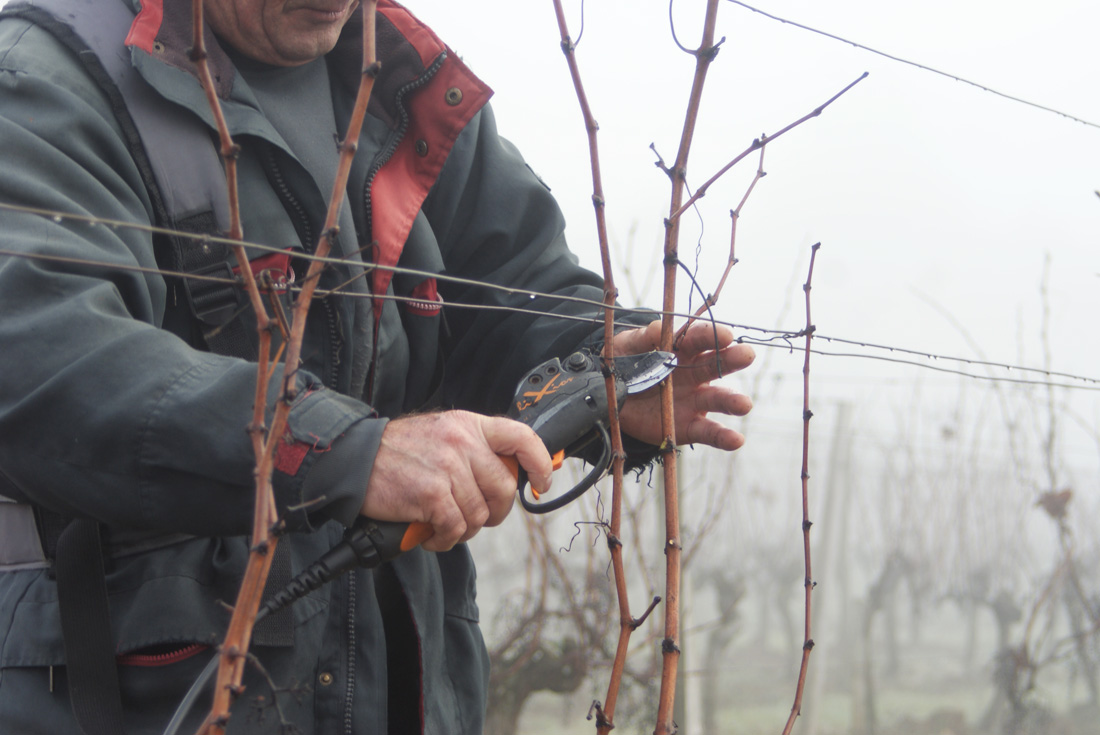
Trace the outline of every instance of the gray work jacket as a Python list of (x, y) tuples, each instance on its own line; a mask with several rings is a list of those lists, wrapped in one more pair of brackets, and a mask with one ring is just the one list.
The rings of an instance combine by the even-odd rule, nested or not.
[[(256, 370), (251, 362), (198, 349), (181, 328), (178, 283), (160, 276), (152, 235), (145, 229), (97, 225), (8, 211), (0, 213), (0, 247), (34, 257), (0, 255), (0, 496), (66, 516), (95, 518), (107, 528), (112, 636), (119, 659), (127, 733), (159, 732), (208, 654), (188, 656), (221, 638), (246, 559), (251, 518), (253, 456), (248, 434)], [(349, 206), (335, 247), (338, 255), (469, 279), (462, 282), (377, 270), (362, 278), (356, 266), (329, 268), (320, 287), (342, 286), (351, 296), (330, 296), (311, 316), (296, 402), (273, 480), (295, 572), (335, 544), (360, 507), (386, 418), (417, 407), (435, 393), (443, 406), (500, 413), (523, 372), (549, 356), (566, 354), (598, 332), (593, 322), (560, 317), (593, 316), (592, 306), (483, 288), (481, 281), (600, 301), (602, 280), (578, 267), (563, 238), (564, 223), (551, 195), (511, 145), (497, 135), (485, 85), (403, 7), (384, 1), (379, 10), (380, 76), (347, 191)], [(484, 715), (488, 660), (477, 622), (473, 565), (464, 545), (448, 553), (408, 552), (380, 575), (358, 570), (295, 603), (283, 630), (257, 631), (255, 652), (273, 680), (290, 691), (277, 695), (284, 715), (304, 733), (480, 733)], [(34, 22), (10, 17), (0, 21), (0, 202), (150, 225), (158, 218), (132, 147), (109, 99), (71, 49)], [(246, 240), (309, 251), (319, 235), (327, 195), (270, 123), (227, 56), (207, 34), (229, 130), (240, 145), (240, 198)], [(28, 558), (0, 575), (0, 731), (26, 733), (75, 733), (66, 697), (56, 586), (44, 565)], [(144, 0), (120, 53), (128, 53), (146, 84), (207, 127), (212, 117), (187, 59), (190, 2)], [(328, 58), (337, 126), (345, 126), (360, 68), (357, 19)], [(252, 669), (228, 731), (274, 731), (270, 689)]]

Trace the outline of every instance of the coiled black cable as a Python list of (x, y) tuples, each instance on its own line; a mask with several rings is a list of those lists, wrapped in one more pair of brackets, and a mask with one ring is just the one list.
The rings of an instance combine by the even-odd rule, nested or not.
[[(289, 605), (355, 567), (372, 568), (391, 560), (408, 548), (403, 545), (409, 524), (400, 522), (381, 522), (360, 516), (352, 527), (347, 529), (341, 542), (296, 576), (283, 588), (265, 602), (258, 610), (255, 622)], [(177, 735), (184, 720), (218, 668), (219, 657), (216, 652), (184, 696), (162, 735)]]

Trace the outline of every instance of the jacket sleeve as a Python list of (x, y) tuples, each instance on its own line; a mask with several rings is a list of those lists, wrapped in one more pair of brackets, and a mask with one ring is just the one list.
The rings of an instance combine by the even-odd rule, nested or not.
[[(566, 355), (583, 346), (598, 347), (603, 338), (603, 278), (581, 267), (565, 243), (563, 215), (546, 185), (531, 171), (513, 145), (498, 135), (491, 109), (486, 106), (459, 138), (424, 209), (439, 239), (448, 275), (535, 292), (538, 296), (441, 280), (440, 289), (446, 303), (458, 307), (446, 309), (450, 337), (445, 397), (450, 405), (491, 412), (504, 412), (522, 375), (547, 358)], [(652, 315), (618, 313), (616, 323), (642, 325), (652, 320)]]
[[(114, 526), (215, 535), (247, 533), (251, 523), (254, 456), (246, 429), (252, 412), (257, 368), (246, 361), (196, 351), (162, 328), (167, 290), (157, 268), (150, 234), (144, 228), (114, 227), (4, 209), (0, 219), (0, 493), (69, 516), (91, 517)], [(0, 202), (148, 225), (152, 220), (149, 198), (108, 102), (74, 56), (38, 28), (10, 20), (0, 30), (0, 140), (4, 140), (4, 164), (0, 168)], [(310, 509), (287, 514), (292, 529), (334, 518), (350, 521), (359, 507), (383, 425), (364, 404), (323, 389), (311, 375), (301, 373), (288, 431), (276, 457), (275, 489), (281, 508), (305, 504)], [(350, 463), (330, 461), (334, 456), (358, 458)], [(269, 408), (278, 389), (276, 380), (268, 397)], [(333, 472), (339, 463), (351, 469)]]

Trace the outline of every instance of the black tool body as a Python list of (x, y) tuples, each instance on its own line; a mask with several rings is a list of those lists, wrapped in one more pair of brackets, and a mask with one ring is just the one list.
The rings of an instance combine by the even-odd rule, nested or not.
[[(520, 467), (517, 479), (521, 502), (526, 510), (533, 513), (545, 513), (560, 508), (580, 496), (600, 478), (610, 465), (612, 452), (608, 426), (609, 404), (605, 368), (614, 375), (616, 406), (621, 407), (628, 393), (634, 393), (654, 385), (670, 373), (676, 361), (670, 353), (654, 352), (613, 359), (606, 368), (602, 359), (582, 349), (562, 360), (555, 358), (543, 363), (525, 375), (519, 385), (507, 415), (530, 426), (542, 440), (558, 466), (562, 456), (581, 457), (593, 463), (593, 468), (582, 481), (561, 496), (541, 502), (531, 502), (524, 489), (527, 483), (526, 473)], [(590, 447), (593, 442), (600, 442), (599, 455), (595, 460)]]

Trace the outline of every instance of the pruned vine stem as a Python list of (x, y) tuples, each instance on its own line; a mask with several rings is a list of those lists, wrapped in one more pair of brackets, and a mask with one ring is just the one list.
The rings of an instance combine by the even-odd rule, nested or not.
[[(282, 388), (269, 430), (264, 428), (268, 388), (275, 366), (271, 356), (271, 333), (273, 325), (250, 267), (243, 240), (237, 185), (237, 146), (232, 140), (209, 69), (203, 35), (203, 1), (192, 0), (193, 39), (192, 57), (218, 130), (220, 152), (224, 161), (230, 209), (229, 239), (239, 242), (232, 247), (256, 318), (260, 344), (253, 417), (249, 429), (256, 458), (254, 512), (250, 555), (226, 636), (220, 648), (221, 659), (211, 711), (199, 732), (214, 735), (224, 733), (233, 700), (242, 690), (241, 683), (252, 631), (278, 540), (278, 517), (271, 485), (274, 458), (279, 442), (284, 440), (290, 406), (296, 396), (296, 373), (310, 304), (323, 260), (312, 260), (296, 301), (286, 341)], [(377, 0), (363, 1), (363, 72), (346, 136), (340, 148), (340, 157), (322, 235), (313, 255), (325, 259), (331, 248), (330, 236), (335, 233), (343, 197), (378, 66), (375, 49), (375, 14)]]
[[(614, 726), (614, 715), (626, 661), (630, 636), (634, 629), (629, 603), (620, 533), (622, 513), (623, 471), (625, 457), (616, 401), (609, 400), (609, 432), (612, 443), (612, 476), (613, 480), (611, 517), (608, 534), (619, 612), (619, 636), (606, 697), (597, 720), (597, 733), (608, 733)], [(592, 199), (594, 208), (604, 281), (604, 341), (603, 356), (609, 366), (614, 355), (614, 313), (617, 296), (607, 235), (604, 198), (598, 148), (598, 127), (585, 94), (573, 43), (570, 36), (561, 1), (554, 0), (554, 6), (561, 39), (561, 47), (565, 56), (583, 117), (588, 138), (593, 190)], [(608, 397), (616, 395), (615, 384), (616, 376), (606, 369), (605, 382)]]
[(791, 711), (782, 734), (789, 735), (801, 710), (801, 706), (808, 670), (809, 657), (814, 645), (811, 634), (812, 610), (812, 594), (815, 584), (812, 574), (810, 531), (812, 524), (809, 518), (809, 444), (810, 422), (813, 414), (810, 409), (810, 366), (811, 344), (815, 329), (811, 318), (810, 295), (814, 264), (821, 243), (816, 243), (812, 247), (807, 279), (804, 285), (806, 318), (803, 377), (803, 438), (801, 475), (803, 544), (804, 548), (804, 597), (805, 601), (804, 618), (804, 640), (795, 696)]
[[(655, 735), (672, 735), (676, 730), (673, 715), (680, 648), (679, 641), (681, 573), (681, 544), (673, 390), (672, 381), (667, 380), (660, 385), (662, 428), (664, 438), (662, 467), (665, 493), (665, 527), (666, 587), (664, 614), (664, 642), (662, 646), (662, 667)], [(664, 252), (664, 279), (660, 349), (672, 352), (674, 336), (672, 312), (675, 307), (675, 291), (678, 257), (679, 217), (672, 216), (682, 208), (688, 159), (699, 111), (703, 88), (710, 64), (714, 57), (718, 0), (708, 0), (700, 45), (695, 52), (696, 65), (677, 154), (670, 172), (671, 190), (669, 217), (666, 221)]]

